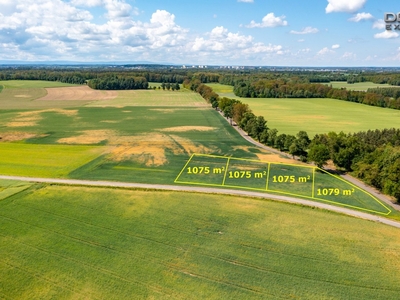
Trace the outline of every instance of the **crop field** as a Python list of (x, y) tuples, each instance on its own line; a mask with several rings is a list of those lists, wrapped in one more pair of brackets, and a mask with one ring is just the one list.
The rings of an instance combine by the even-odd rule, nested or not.
[[(280, 133), (295, 134), (301, 130), (305, 130), (311, 138), (316, 134), (334, 131), (338, 132), (342, 131), (346, 133), (352, 132), (365, 131), (371, 129), (400, 128), (400, 111), (391, 109), (375, 107), (339, 100), (322, 98), (242, 98), (234, 96), (233, 93), (224, 94), (220, 92), (220, 96), (224, 96), (239, 99), (250, 106), (254, 114), (264, 116), (268, 122), (267, 125), (270, 128), (277, 128)], [(225, 89), (232, 86), (224, 86), (219, 89)], [(218, 93), (218, 88), (214, 90)]]
[(396, 299), (399, 293), (399, 258), (400, 236), (397, 229), (380, 224), (304, 207), (239, 197), (190, 193), (119, 190), (97, 188), (37, 185), (0, 202), (0, 298), (47, 299), (51, 298), (120, 299), (144, 298), (153, 299), (269, 299)]
[(84, 164), (88, 163), (100, 155), (103, 151), (102, 147), (87, 146), (51, 145), (39, 145), (12, 143), (0, 143), (0, 174), (7, 175), (33, 176), (42, 177), (65, 177), (72, 171)]
[[(63, 147), (68, 151), (79, 145), (93, 147), (98, 150), (96, 158), (79, 166), (74, 164), (76, 170), (68, 174), (62, 173), (74, 178), (108, 179), (143, 182), (162, 183), (172, 183), (182, 166), (193, 153), (209, 153), (240, 156), (252, 158), (262, 157), (274, 161), (288, 160), (258, 149), (245, 141), (213, 110), (209, 108), (171, 107), (82, 107), (73, 109), (52, 109), (25, 111), (1, 111), (0, 134), (0, 151), (12, 147), (35, 151), (43, 145), (47, 145), (56, 152)], [(32, 158), (26, 170), (14, 168), (3, 174), (23, 175), (39, 176), (34, 170), (40, 167)], [(24, 166), (27, 158), (22, 155), (14, 156), (13, 163)], [(8, 157), (0, 155), (0, 165), (9, 166)], [(62, 168), (65, 161), (61, 150), (59, 158)], [(44, 157), (51, 154), (43, 152)], [(26, 141), (23, 143), (15, 143), (19, 141)]]
[[(118, 91), (118, 98), (98, 100), (96, 102), (110, 101), (110, 105), (68, 108), (51, 108), (52, 100), (42, 100), (48, 103), (47, 109), (33, 110), (0, 110), (0, 173), (6, 175), (16, 175), (38, 177), (63, 177), (81, 179), (112, 180), (132, 182), (173, 184), (183, 167), (191, 156), (196, 154), (238, 157), (243, 159), (260, 160), (270, 163), (302, 164), (297, 161), (291, 160), (256, 148), (240, 137), (236, 131), (211, 108), (193, 105), (190, 99), (196, 94), (189, 92), (155, 91), (126, 91), (126, 95), (135, 95), (130, 103), (151, 103), (147, 106), (116, 106), (123, 91)], [(353, 195), (354, 203), (346, 199), (340, 200), (336, 197), (321, 200), (332, 201), (337, 204), (350, 205), (386, 215), (387, 211), (378, 204), (365, 203)], [(186, 101), (175, 103), (172, 96), (170, 106), (159, 106), (165, 103), (164, 95), (187, 95)], [(245, 187), (265, 190), (265, 178), (259, 178), (250, 184), (244, 183)], [(309, 188), (305, 191), (295, 191), (293, 184), (287, 192), (307, 198), (314, 198)], [(268, 191), (284, 192), (287, 186), (281, 184), (274, 189), (272, 183)], [(225, 186), (237, 186), (240, 180), (227, 178)], [(55, 88), (56, 89), (73, 89), (71, 95), (88, 87)], [(325, 188), (323, 176), (321, 188)], [(247, 166), (251, 169), (255, 166)]]
[[(175, 180), (176, 183), (184, 184), (234, 188), (272, 193), (283, 194), (341, 206), (375, 214), (388, 215), (392, 213), (391, 209), (370, 194), (350, 183), (317, 167), (282, 163), (275, 163), (231, 157), (227, 157), (203, 154), (193, 154), (180, 172)], [(395, 211), (392, 215), (398, 215)]]

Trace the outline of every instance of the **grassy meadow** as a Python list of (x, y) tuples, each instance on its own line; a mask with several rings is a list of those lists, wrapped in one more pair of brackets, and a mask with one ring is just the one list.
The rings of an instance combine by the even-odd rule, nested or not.
[(20, 299), (239, 299), (396, 299), (399, 293), (399, 258), (400, 236), (397, 228), (306, 207), (238, 197), (189, 193), (121, 190), (50, 185), (35, 185), (19, 194), (0, 201), (0, 298)]
[(386, 84), (376, 84), (372, 82), (358, 82), (353, 84), (349, 84), (346, 82), (337, 81), (333, 81), (327, 84), (328, 85), (332, 85), (333, 88), (345, 88), (348, 90), (362, 91), (366, 91), (370, 88), (380, 88), (393, 87), (392, 85)]
[[(267, 121), (268, 127), (278, 129), (280, 133), (295, 134), (301, 130), (305, 130), (311, 138), (316, 134), (332, 131), (338, 132), (342, 131), (346, 133), (352, 132), (365, 131), (371, 129), (400, 128), (400, 111), (391, 109), (375, 107), (339, 100), (324, 98), (242, 98), (234, 96), (232, 92), (233, 87), (225, 85), (212, 84), (208, 84), (217, 93), (222, 96), (238, 99), (249, 105), (254, 114), (264, 116)], [(227, 92), (230, 87), (230, 92), (226, 93), (218, 91), (223, 91)]]

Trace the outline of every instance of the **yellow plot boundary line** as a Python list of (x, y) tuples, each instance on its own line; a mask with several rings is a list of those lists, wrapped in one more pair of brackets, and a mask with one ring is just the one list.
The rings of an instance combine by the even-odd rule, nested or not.
[[(244, 189), (266, 192), (273, 192), (273, 193), (289, 195), (299, 197), (326, 202), (332, 204), (338, 205), (364, 211), (371, 212), (383, 215), (388, 215), (393, 211), (385, 205), (371, 194), (355, 185), (320, 168), (311, 166), (306, 166), (284, 163), (272, 163), (270, 162), (257, 160), (214, 155), (204, 154), (197, 154), (193, 153), (182, 169), (174, 181), (174, 183), (177, 183), (193, 185), (198, 185), (220, 187), (226, 187)], [(385, 213), (369, 209), (324, 199), (315, 197), (315, 172), (317, 169), (322, 172), (331, 176), (336, 179), (341, 181), (360, 191), (370, 197), (389, 212)], [(311, 197), (297, 194), (269, 189), (269, 177), (271, 164), (292, 166), (300, 168), (312, 168), (312, 186)], [(227, 160), (222, 184), (180, 181), (179, 179), (186, 168), (195, 156), (199, 157), (220, 158)], [(237, 185), (229, 185), (225, 184), (226, 177), (231, 159), (232, 160), (246, 161), (250, 162), (269, 164), (268, 165), (266, 180), (266, 189), (259, 188), (255, 188)]]

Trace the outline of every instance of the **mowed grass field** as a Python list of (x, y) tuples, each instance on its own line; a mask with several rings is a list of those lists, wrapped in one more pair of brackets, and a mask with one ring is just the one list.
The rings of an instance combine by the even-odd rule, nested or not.
[(347, 82), (333, 81), (327, 84), (328, 85), (332, 85), (333, 88), (345, 88), (348, 90), (362, 91), (366, 91), (370, 88), (381, 88), (394, 87), (394, 86), (387, 84), (376, 84), (372, 82), (359, 82), (352, 84), (348, 84)]
[(400, 128), (400, 111), (391, 109), (375, 107), (339, 100), (322, 98), (242, 98), (234, 96), (231, 86), (221, 86), (217, 84), (209, 84), (217, 94), (219, 90), (227, 92), (229, 87), (231, 92), (225, 93), (220, 91), (219, 95), (237, 99), (249, 105), (255, 115), (263, 115), (268, 122), (267, 125), (270, 128), (277, 128), (280, 133), (291, 134), (295, 134), (301, 130), (305, 130), (312, 138), (315, 134), (326, 133), (332, 131), (338, 132), (342, 131), (346, 133), (388, 128)]
[(189, 193), (121, 190), (79, 187), (37, 185), (16, 195), (0, 201), (0, 297), (9, 299), (267, 299), (396, 299), (400, 292), (398, 285), (400, 262), (399, 257), (400, 237), (398, 229), (376, 223), (305, 207), (238, 197)]

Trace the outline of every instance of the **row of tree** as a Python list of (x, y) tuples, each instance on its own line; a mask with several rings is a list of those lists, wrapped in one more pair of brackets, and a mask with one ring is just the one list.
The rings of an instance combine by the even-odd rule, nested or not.
[(328, 161), (332, 161), (338, 170), (349, 172), (369, 184), (381, 190), (386, 194), (393, 196), (400, 202), (400, 129), (372, 130), (350, 134), (332, 132), (325, 134), (318, 134), (311, 140), (306, 131), (300, 131), (295, 135), (279, 133), (277, 129), (268, 128), (267, 123), (263, 116), (257, 116), (253, 114), (249, 106), (236, 99), (221, 97), (214, 93), (210, 87), (204, 88), (202, 84), (186, 81), (186, 87), (197, 86), (195, 91), (207, 96), (214, 95), (205, 99), (211, 103), (213, 107), (219, 110), (229, 119), (255, 139), (264, 144), (290, 154), (294, 157), (298, 157), (303, 161), (313, 162), (319, 167), (324, 167)]
[(163, 90), (167, 89), (165, 90), (170, 90), (174, 91), (176, 90), (180, 90), (180, 87), (179, 83), (172, 83), (172, 84), (168, 82), (167, 83), (163, 82), (162, 81), (161, 87)]

